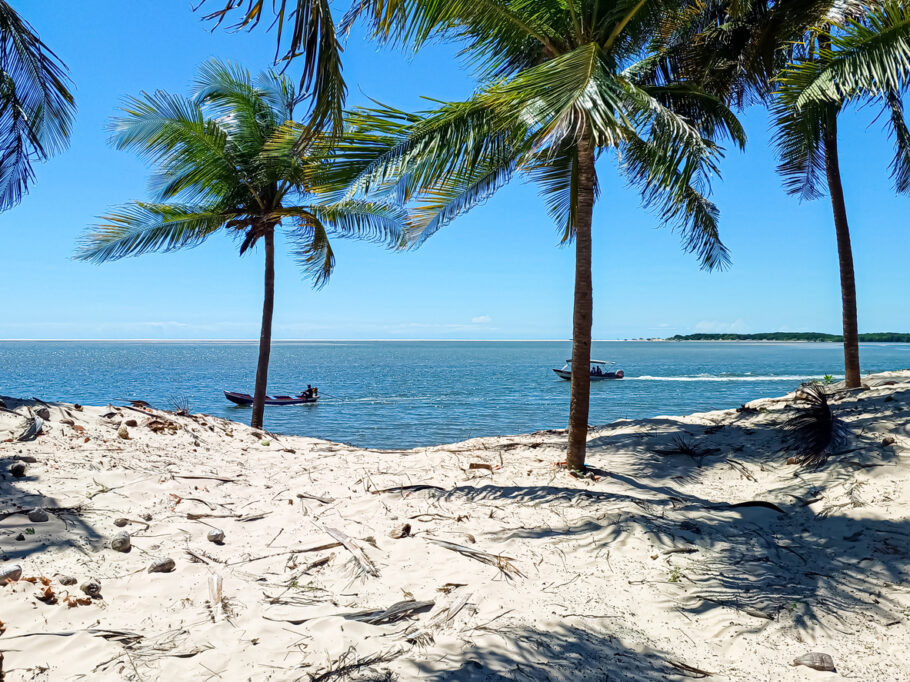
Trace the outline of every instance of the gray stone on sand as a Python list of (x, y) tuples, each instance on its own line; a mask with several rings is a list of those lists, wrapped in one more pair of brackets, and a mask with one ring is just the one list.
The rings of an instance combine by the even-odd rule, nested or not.
[(48, 513), (44, 509), (40, 508), (35, 508), (28, 512), (27, 516), (30, 522), (39, 523), (47, 522), (49, 518)]
[(215, 544), (223, 544), (225, 536), (225, 534), (223, 530), (217, 528), (213, 528), (207, 532), (207, 540)]
[(27, 469), (26, 463), (20, 460), (18, 460), (13, 462), (10, 466), (9, 470), (12, 476), (16, 478), (24, 477)]
[(89, 580), (80, 585), (81, 591), (87, 595), (94, 598), (100, 596), (101, 592), (101, 587), (99, 583), (93, 580)]
[(114, 550), (120, 552), (128, 552), (131, 548), (131, 541), (129, 533), (125, 532), (121, 532), (116, 534), (111, 540), (110, 546)]
[(0, 566), (0, 585), (4, 585), (9, 581), (16, 581), (22, 576), (22, 570), (20, 565), (16, 564), (5, 564)]
[(40, 407), (35, 410), (35, 414), (42, 419), (46, 421), (50, 421), (50, 410), (46, 407)]
[(58, 578), (59, 583), (65, 586), (69, 586), (77, 584), (77, 578), (67, 575), (59, 575)]
[(118, 527), (123, 527), (127, 525), (128, 525), (129, 521), (128, 519), (121, 517), (114, 520), (113, 524)]
[(175, 568), (175, 562), (172, 558), (166, 557), (159, 557), (151, 563), (148, 569), (148, 573), (165, 573), (173, 571)]

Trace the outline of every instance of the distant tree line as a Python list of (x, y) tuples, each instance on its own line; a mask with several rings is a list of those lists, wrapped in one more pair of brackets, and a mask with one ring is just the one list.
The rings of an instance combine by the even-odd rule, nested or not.
[[(843, 342), (843, 336), (839, 335), (811, 332), (774, 332), (770, 333), (741, 334), (727, 333), (699, 333), (684, 335), (676, 335), (665, 339), (671, 341), (796, 341), (819, 342)], [(858, 342), (887, 342), (910, 343), (910, 333), (880, 332), (878, 333), (867, 333), (858, 335)]]

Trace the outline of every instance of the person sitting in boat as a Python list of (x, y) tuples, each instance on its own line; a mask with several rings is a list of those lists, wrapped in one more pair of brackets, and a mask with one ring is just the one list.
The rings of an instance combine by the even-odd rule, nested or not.
[(314, 399), (318, 398), (318, 387), (312, 387), (312, 392), (311, 397)]
[(308, 383), (307, 388), (305, 391), (301, 393), (301, 397), (305, 399), (311, 399), (313, 396), (313, 390), (312, 386)]
[(592, 367), (591, 372), (592, 376), (601, 376), (602, 372), (599, 366), (597, 365), (596, 365)]

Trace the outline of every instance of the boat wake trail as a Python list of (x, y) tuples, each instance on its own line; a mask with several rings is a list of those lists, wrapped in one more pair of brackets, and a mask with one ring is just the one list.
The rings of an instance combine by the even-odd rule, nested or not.
[[(661, 381), (684, 382), (750, 382), (773, 381), (805, 381), (818, 378), (819, 375), (805, 374), (803, 375), (708, 375), (686, 376), (652, 376), (648, 375), (636, 376), (626, 376), (624, 381)], [(843, 379), (843, 376), (833, 376), (835, 380)]]

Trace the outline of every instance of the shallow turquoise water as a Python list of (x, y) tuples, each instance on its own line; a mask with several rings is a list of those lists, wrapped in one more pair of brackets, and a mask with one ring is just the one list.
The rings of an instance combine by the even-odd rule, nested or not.
[[(273, 431), (318, 437), (372, 447), (396, 448), (451, 442), (477, 436), (519, 433), (566, 426), (569, 384), (551, 372), (571, 354), (569, 342), (344, 342), (278, 342), (273, 346), (269, 388), (271, 393), (294, 394), (310, 383), (319, 386), (322, 398), (317, 406), (267, 407), (266, 426)], [(0, 394), (98, 405), (136, 397), (165, 408), (171, 396), (187, 396), (192, 410), (243, 421), (249, 420), (249, 409), (232, 406), (223, 398), (222, 389), (252, 392), (257, 353), (255, 343), (217, 342), (0, 342)], [(803, 379), (842, 374), (842, 349), (838, 344), (594, 342), (593, 357), (613, 361), (626, 372), (625, 380), (593, 383), (590, 422), (597, 425), (621, 418), (636, 418), (735, 407), (748, 400), (791, 392)], [(864, 344), (860, 350), (864, 373), (910, 368), (910, 344)]]

